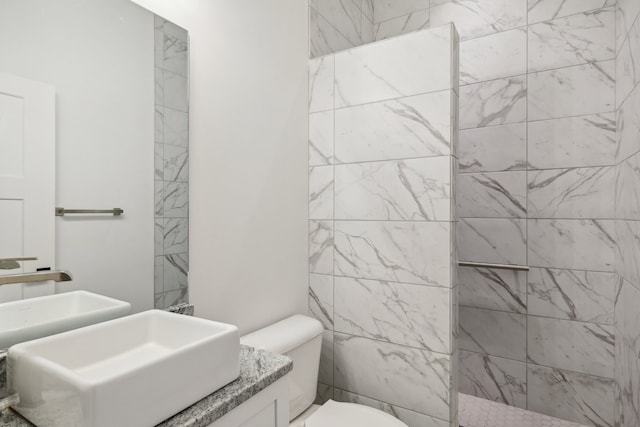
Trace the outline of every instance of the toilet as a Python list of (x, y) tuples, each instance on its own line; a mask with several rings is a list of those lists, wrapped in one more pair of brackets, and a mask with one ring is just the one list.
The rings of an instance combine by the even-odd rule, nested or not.
[(292, 372), (288, 374), (289, 390), (289, 410), (290, 427), (408, 427), (405, 423), (382, 411), (359, 404), (338, 402), (330, 400), (322, 406), (314, 405), (316, 394), (323, 328), (320, 322), (315, 319), (301, 315), (295, 315), (240, 338), (241, 344), (276, 353), (286, 355), (293, 359), (294, 364)]

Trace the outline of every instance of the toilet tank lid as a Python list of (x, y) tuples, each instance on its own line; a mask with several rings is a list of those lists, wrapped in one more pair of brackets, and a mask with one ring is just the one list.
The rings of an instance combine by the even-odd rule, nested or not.
[(241, 344), (257, 348), (279, 354), (284, 354), (322, 334), (323, 330), (322, 324), (318, 320), (302, 315), (294, 315), (278, 322), (241, 337)]

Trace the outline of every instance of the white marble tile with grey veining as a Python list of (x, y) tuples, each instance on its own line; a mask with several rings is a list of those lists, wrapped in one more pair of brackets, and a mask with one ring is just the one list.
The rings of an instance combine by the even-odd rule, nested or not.
[(314, 112), (330, 110), (334, 109), (334, 56), (331, 55), (322, 57), (309, 60), (309, 112)]
[(603, 427), (613, 427), (614, 411), (614, 381), (609, 379), (539, 366), (529, 364), (527, 375), (527, 406), (529, 410), (588, 425)]
[(310, 166), (333, 164), (334, 142), (334, 110), (327, 111), (309, 114), (309, 162)]
[(189, 223), (188, 218), (166, 218), (164, 221), (163, 236), (164, 234), (164, 254), (187, 253), (189, 248), (188, 241), (188, 229)]
[(375, 0), (361, 0), (360, 3), (360, 8), (365, 18), (373, 22), (374, 18), (374, 6)]
[(452, 330), (450, 322), (452, 306), (451, 289), (446, 288), (351, 278), (335, 277), (335, 331), (343, 333), (371, 338), (376, 340), (415, 347), (437, 352), (449, 354), (452, 350)]
[(524, 27), (465, 41), (460, 44), (460, 84), (471, 84), (495, 79), (527, 74), (527, 33)]
[(163, 158), (164, 152), (164, 144), (155, 142), (154, 145), (154, 180), (163, 180), (164, 174), (164, 162)]
[(521, 408), (526, 408), (526, 363), (472, 352), (460, 351), (460, 357), (459, 364), (460, 368), (459, 387), (459, 392)]
[(526, 358), (526, 315), (460, 306), (459, 311), (459, 323), (460, 333), (458, 343), (460, 349), (524, 362)]
[(468, 172), (486, 172), (516, 170), (525, 170), (527, 166), (527, 124), (522, 123), (463, 130), (459, 132), (457, 152), (459, 161), (459, 173)]
[(334, 397), (336, 401), (355, 403), (375, 408), (387, 413), (399, 419), (410, 427), (451, 427), (450, 422), (406, 409), (400, 406), (393, 405), (377, 400), (340, 389), (336, 387)]
[(525, 314), (527, 310), (527, 286), (526, 273), (517, 271), (466, 267), (458, 267), (457, 283), (459, 291), (459, 305)]
[(164, 34), (163, 41), (163, 60), (162, 67), (166, 70), (188, 78), (189, 65), (188, 54), (188, 43), (186, 39), (169, 34)]
[(616, 233), (618, 237), (618, 254), (617, 273), (621, 275), (624, 279), (640, 287), (640, 221), (630, 221), (622, 220), (616, 222)]
[(531, 316), (527, 317), (527, 358), (530, 363), (608, 378), (613, 378), (614, 372), (614, 330), (613, 326)]
[(333, 331), (325, 330), (322, 336), (322, 343), (318, 376), (318, 381), (322, 383), (333, 384), (334, 376), (334, 359), (333, 355), (334, 349), (334, 335)]
[(160, 68), (157, 65), (154, 71), (154, 101), (156, 105), (164, 105), (164, 71)]
[(615, 9), (610, 7), (578, 14), (528, 26), (528, 68), (529, 72), (546, 70), (600, 61), (615, 59)]
[(635, 153), (615, 167), (616, 178), (615, 187), (615, 219), (625, 221), (640, 221), (640, 153)]
[(309, 220), (309, 269), (311, 273), (333, 274), (334, 242), (334, 229), (332, 221), (323, 221)]
[(380, 220), (452, 221), (451, 167), (452, 158), (448, 156), (392, 161), (359, 163), (335, 166), (336, 193), (335, 198), (335, 214), (337, 219)]
[(164, 170), (164, 181), (188, 182), (189, 178), (189, 166), (188, 148), (185, 147), (169, 145), (165, 144), (163, 156)]
[(378, 41), (403, 34), (424, 29), (429, 28), (430, 24), (430, 16), (429, 9), (414, 11), (408, 14), (374, 24), (374, 40)]
[(188, 147), (189, 119), (188, 113), (175, 110), (168, 108), (164, 108), (164, 142), (167, 144), (185, 147)]
[(164, 218), (156, 218), (154, 221), (154, 255), (164, 255)]
[(528, 0), (528, 23), (533, 24), (539, 22), (552, 20), (563, 17), (577, 14), (615, 5), (616, 0)]
[(480, 217), (503, 218), (524, 218), (527, 213), (527, 180), (526, 171), (511, 171), (506, 172), (463, 174), (457, 175), (457, 183), (456, 192), (458, 217), (471, 217), (476, 218)]
[(569, 269), (587, 270), (611, 272), (614, 266), (616, 245), (614, 221), (608, 220), (576, 219), (529, 219), (528, 224), (528, 261), (530, 266)]
[(333, 219), (334, 209), (334, 168), (331, 166), (317, 166), (309, 169), (309, 219)]
[(189, 90), (188, 81), (186, 77), (165, 70), (164, 75), (164, 106), (183, 112), (188, 112), (189, 94)]
[(163, 68), (164, 52), (164, 34), (161, 30), (155, 29), (154, 32), (154, 63), (155, 67)]
[(164, 191), (164, 182), (156, 180), (154, 183), (154, 213), (155, 217), (162, 217), (164, 212), (164, 199), (163, 195)]
[(528, 123), (528, 161), (531, 168), (538, 169), (602, 166), (615, 164), (616, 144), (616, 126), (614, 113), (607, 113), (603, 114), (538, 121)]
[[(362, 40), (362, 44), (366, 44), (371, 43), (375, 41), (375, 27), (373, 23), (367, 16), (363, 14), (362, 17), (362, 29), (361, 34)], [(366, 0), (363, 0), (363, 4), (364, 2)]]
[(309, 12), (309, 26), (310, 48), (310, 57), (314, 58), (350, 48), (356, 46), (343, 35), (328, 21), (314, 9), (310, 7)]
[(164, 141), (164, 106), (156, 105), (154, 109), (154, 141), (160, 143)]
[(373, 8), (373, 22), (377, 24), (378, 23), (392, 19), (402, 17), (411, 13), (422, 10), (429, 9), (430, 5), (429, 0), (372, 0)]
[(330, 385), (325, 384), (318, 382), (316, 398), (313, 404), (322, 405), (331, 399), (334, 399), (334, 388)]
[[(164, 256), (160, 255), (154, 257), (154, 295), (160, 294), (164, 292)], [(158, 255), (157, 251), (155, 255)]]
[(616, 26), (616, 45), (621, 46), (624, 39), (631, 30), (632, 26), (640, 13), (640, 4), (635, 0), (618, 0), (617, 3)]
[(621, 161), (640, 151), (640, 138), (637, 136), (640, 135), (640, 84), (624, 102), (618, 110), (616, 114), (616, 122), (618, 146), (618, 150), (616, 156), (617, 160)]
[(164, 33), (178, 38), (184, 41), (188, 40), (188, 34), (187, 30), (179, 26), (174, 23), (156, 15), (155, 16), (155, 21), (154, 25), (156, 30), (162, 31)]
[(640, 413), (637, 402), (640, 400), (640, 382), (636, 380), (640, 377), (640, 359), (637, 355), (620, 336), (620, 332), (616, 329), (616, 373), (615, 375), (616, 385), (615, 389), (616, 419), (615, 427), (623, 427), (627, 425), (640, 425)]
[(334, 318), (334, 277), (331, 275), (317, 274), (311, 273), (309, 276), (309, 311), (312, 316), (320, 321), (326, 330), (333, 330)]
[(173, 217), (188, 218), (188, 183), (172, 182), (165, 182), (163, 192), (163, 216), (168, 217)]
[(454, 93), (450, 90), (335, 110), (335, 151), (336, 161), (342, 163), (448, 155), (452, 152), (453, 111), (456, 107)]
[(411, 410), (446, 420), (450, 420), (451, 382), (451, 363), (450, 356), (409, 347), (336, 333), (334, 338), (335, 387), (366, 396)]
[(640, 81), (640, 22), (636, 22), (628, 36), (621, 47), (616, 60), (616, 108), (621, 105)]
[(527, 237), (526, 220), (522, 219), (465, 218), (459, 220), (457, 229), (458, 257), (461, 261), (514, 264), (521, 265), (526, 265)]
[(528, 218), (596, 218), (613, 219), (615, 214), (615, 192), (611, 190), (615, 188), (616, 176), (616, 168), (611, 166), (604, 167), (563, 169), (552, 169), (528, 172)]
[(465, 129), (522, 122), (526, 121), (527, 87), (526, 75), (508, 78), (495, 80), (463, 86), (460, 89), (460, 129)]
[(614, 324), (615, 277), (613, 273), (572, 270), (567, 270), (532, 268), (528, 274), (528, 314), (532, 315), (610, 325)]
[(452, 0), (445, 3), (431, 7), (431, 17), (432, 25), (439, 25), (450, 22), (455, 24), (462, 41), (527, 25), (527, 0)]
[(164, 291), (187, 290), (188, 288), (188, 280), (189, 262), (187, 253), (175, 254), (165, 255), (163, 272), (164, 280)]
[(452, 251), (450, 244), (452, 233), (452, 224), (444, 222), (390, 222), (368, 221), (335, 221), (335, 272), (345, 276), (447, 287), (451, 287)]
[(620, 283), (615, 305), (616, 328), (618, 332), (617, 339), (626, 346), (633, 355), (640, 358), (640, 335), (638, 332), (640, 329), (640, 310), (637, 309), (640, 304), (640, 289), (622, 278)]
[(416, 32), (383, 41), (379, 43), (361, 46), (335, 55), (335, 85), (336, 107), (344, 107), (451, 89), (454, 81), (452, 68), (453, 28), (450, 24), (424, 31)]
[(359, 6), (352, 0), (310, 0), (309, 3), (310, 8), (314, 9), (354, 46), (362, 44), (362, 13)]
[(529, 89), (528, 104), (528, 117), (529, 121), (591, 114), (613, 112), (615, 101), (615, 65), (613, 60), (563, 68), (555, 70), (539, 72), (530, 74), (528, 78)]

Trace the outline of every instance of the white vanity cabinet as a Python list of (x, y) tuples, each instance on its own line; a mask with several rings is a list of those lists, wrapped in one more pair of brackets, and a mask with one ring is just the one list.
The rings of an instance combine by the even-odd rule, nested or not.
[(217, 420), (208, 426), (210, 427), (288, 427), (289, 423), (288, 377), (285, 376), (252, 397)]

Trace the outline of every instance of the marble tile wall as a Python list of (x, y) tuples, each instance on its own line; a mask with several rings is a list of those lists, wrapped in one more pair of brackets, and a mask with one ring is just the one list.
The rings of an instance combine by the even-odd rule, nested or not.
[[(637, 220), (640, 197), (639, 160), (640, 101), (638, 56), (640, 31), (636, 19), (640, 6), (638, 0), (372, 0), (374, 41), (453, 21), (460, 35), (460, 109), (456, 206), (459, 219), (457, 246), (459, 259), (469, 261), (525, 264), (533, 267), (528, 274), (487, 269), (461, 268), (457, 271), (460, 303), (460, 391), (589, 425), (614, 426), (615, 359), (620, 348), (613, 310), (623, 271), (628, 285), (640, 283), (638, 223), (618, 219)], [(638, 387), (618, 381), (628, 397), (625, 411), (637, 408)], [(416, 149), (414, 143), (403, 145), (408, 153)], [(381, 136), (393, 134), (389, 128)]]
[(164, 308), (188, 302), (188, 265), (189, 261), (188, 246), (188, 190), (189, 186), (188, 163), (188, 65), (188, 33), (184, 30), (156, 15), (155, 22), (155, 181), (155, 257), (154, 298), (155, 308)]
[(325, 326), (319, 376), (318, 401), (333, 399), (363, 403), (389, 412), (413, 427), (436, 427), (457, 426), (457, 289), (455, 285), (455, 216), (453, 179), (456, 167), (458, 88), (457, 35), (450, 24), (310, 60), (309, 209), (310, 215), (309, 312)]
[(485, 0), (453, 0), (431, 8), (432, 24), (444, 16), (457, 24), (461, 36), (460, 159), (458, 175), (458, 251), (460, 260), (531, 265), (529, 273), (464, 267), (458, 271), (460, 294), (460, 391), (553, 416), (593, 426), (614, 426), (615, 352), (614, 302), (616, 297), (615, 265), (617, 249), (615, 214), (617, 173), (616, 164), (616, 72), (615, 55), (616, 2), (610, 1), (512, 0), (504, 3)]
[(640, 425), (640, 331), (640, 243), (640, 127), (640, 3), (636, 1), (618, 0), (616, 17), (616, 94), (615, 98), (617, 131), (615, 218), (615, 226), (618, 243), (615, 265), (616, 286), (615, 303), (615, 391), (615, 427)]

